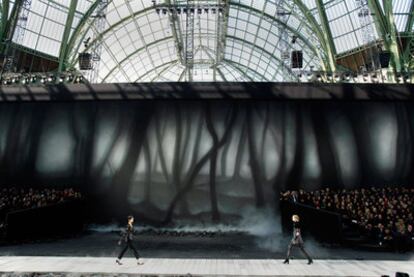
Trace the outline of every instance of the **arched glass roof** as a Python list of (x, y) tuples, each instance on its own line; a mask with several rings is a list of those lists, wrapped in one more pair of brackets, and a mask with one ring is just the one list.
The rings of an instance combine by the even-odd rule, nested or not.
[[(13, 37), (13, 42), (58, 58), (65, 68), (78, 67), (78, 54), (85, 51), (95, 54), (94, 69), (84, 73), (95, 82), (202, 81), (294, 81), (299, 71), (292, 68), (291, 52), (297, 50), (303, 51), (303, 70), (333, 70), (335, 56), (382, 39), (384, 34), (380, 29), (384, 24), (377, 13), (388, 13), (380, 0), (185, 0), (103, 0), (99, 1), (85, 0), (23, 0), (31, 2), (26, 12), (27, 20), (20, 22)], [(413, 0), (392, 1), (392, 14), (397, 32), (412, 32)], [(3, 0), (3, 4), (9, 1), (11, 13), (14, 1)]]

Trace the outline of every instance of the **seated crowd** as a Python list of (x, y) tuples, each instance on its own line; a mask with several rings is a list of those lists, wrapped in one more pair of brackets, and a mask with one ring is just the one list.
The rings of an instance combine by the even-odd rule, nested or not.
[(0, 226), (3, 220), (7, 213), (13, 211), (17, 210), (42, 207), (59, 203), (69, 200), (79, 199), (82, 197), (81, 193), (73, 188), (24, 188), (9, 187), (5, 188), (0, 188)]
[(385, 245), (393, 248), (397, 250), (405, 250), (412, 249), (414, 244), (414, 233), (413, 229), (414, 219), (414, 188), (394, 187), (387, 187), (385, 188), (374, 188), (340, 189), (324, 188), (319, 190), (307, 192), (303, 190), (295, 191), (288, 191), (281, 194), (281, 199), (303, 204), (311, 206), (317, 209), (321, 209), (334, 212), (341, 214), (344, 221), (355, 225), (366, 238), (366, 239), (379, 245)]

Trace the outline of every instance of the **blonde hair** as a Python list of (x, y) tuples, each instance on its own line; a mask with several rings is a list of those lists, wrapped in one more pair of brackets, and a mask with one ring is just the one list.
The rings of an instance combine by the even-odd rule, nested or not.
[(292, 216), (292, 221), (297, 222), (299, 222), (300, 219), (298, 215), (297, 216), (296, 214)]

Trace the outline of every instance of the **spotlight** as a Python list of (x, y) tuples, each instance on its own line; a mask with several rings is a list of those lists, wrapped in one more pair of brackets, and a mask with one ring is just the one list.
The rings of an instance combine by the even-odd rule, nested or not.
[(322, 81), (322, 77), (321, 74), (317, 74), (316, 77), (317, 81), (320, 82)]
[(197, 11), (198, 14), (202, 14), (202, 9), (200, 8), (198, 8)]
[(368, 81), (368, 77), (369, 77), (368, 73), (364, 73), (363, 76), (363, 81), (366, 82)]
[(334, 76), (334, 80), (337, 82), (341, 81), (340, 80), (340, 75), (339, 74), (335, 74)]
[(409, 74), (405, 74), (404, 77), (404, 81), (408, 83), (411, 81), (410, 75)]
[(66, 82), (72, 82), (73, 78), (73, 76), (72, 75), (68, 75), (67, 77), (66, 75)]
[(351, 74), (349, 73), (345, 73), (344, 78), (345, 81), (350, 81), (351, 77)]
[(332, 73), (328, 73), (327, 76), (328, 81), (332, 81), (333, 80), (333, 76)]
[(204, 8), (204, 13), (208, 14), (209, 9), (208, 8)]
[(358, 80), (358, 74), (356, 73), (355, 72), (352, 76), (354, 82), (357, 82)]
[(371, 78), (373, 82), (377, 82), (378, 81), (378, 77), (376, 73), (373, 73), (371, 76)]
[(156, 13), (159, 15), (161, 11), (161, 9), (160, 8), (156, 8)]

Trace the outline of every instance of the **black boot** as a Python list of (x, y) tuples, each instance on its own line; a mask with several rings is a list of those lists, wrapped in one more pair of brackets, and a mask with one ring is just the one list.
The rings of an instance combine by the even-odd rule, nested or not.
[(287, 257), (283, 263), (285, 264), (289, 264), (289, 259)]
[(123, 265), (122, 264), (119, 259), (116, 259), (116, 263), (119, 265)]
[(308, 265), (309, 265), (313, 263), (313, 260), (311, 259), (309, 260), (308, 261)]

